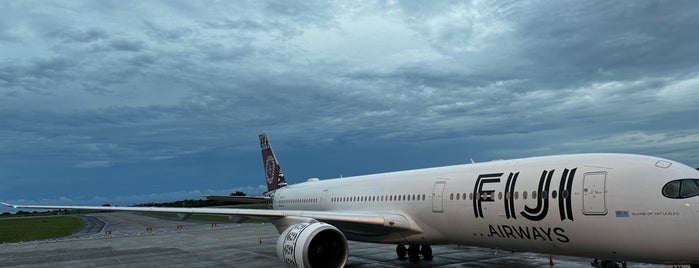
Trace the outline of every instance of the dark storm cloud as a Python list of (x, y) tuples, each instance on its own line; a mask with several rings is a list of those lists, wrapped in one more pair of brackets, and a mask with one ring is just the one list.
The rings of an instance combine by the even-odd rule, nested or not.
[(142, 50), (144, 46), (141, 42), (137, 41), (122, 39), (118, 39), (110, 42), (110, 47), (114, 49), (115, 50), (119, 51), (138, 52)]
[(99, 29), (64, 29), (57, 31), (48, 33), (47, 36), (52, 37), (58, 38), (62, 41), (68, 43), (85, 43), (94, 42), (99, 40), (108, 38), (109, 36), (107, 32), (103, 30)]
[(685, 34), (699, 23), (699, 10), (686, 6), (687, 2), (679, 2), (669, 5), (653, 1), (641, 1), (620, 5), (609, 3), (578, 3), (571, 6), (566, 3), (558, 2), (548, 3), (553, 11), (565, 8), (576, 10), (575, 14), (553, 12), (542, 16), (536, 13), (525, 15), (517, 25), (527, 58), (535, 63), (547, 63), (543, 70), (562, 75), (558, 77), (550, 77), (554, 80), (561, 79), (559, 83), (584, 82), (591, 79), (600, 80), (620, 80), (633, 79), (650, 75), (665, 75), (675, 73), (689, 67), (696, 67), (699, 58), (694, 51), (693, 45), (699, 43), (699, 37)]
[(184, 27), (168, 27), (156, 24), (155, 22), (149, 21), (144, 21), (143, 24), (145, 28), (145, 33), (150, 36), (160, 41), (180, 41), (193, 34), (194, 30)]
[[(112, 191), (95, 189), (96, 195), (139, 199), (242, 185), (257, 187), (260, 174), (256, 135), (267, 131), (279, 152), (293, 183), (304, 177), (333, 177), (339, 169), (352, 174), (468, 162), (468, 156), (480, 161), (537, 155), (585, 152), (623, 152), (652, 154), (698, 165), (699, 133), (695, 123), (699, 83), (699, 36), (694, 35), (699, 11), (691, 2), (638, 1), (626, 3), (554, 1), (519, 2), (460, 1), (376, 3), (358, 2), (222, 2), (58, 2), (37, 9), (32, 2), (4, 3), (0, 11), (0, 149), (0, 182), (22, 188), (29, 184), (55, 185), (53, 199), (72, 194), (69, 183), (110, 184)], [(122, 186), (141, 181), (158, 186), (137, 192)], [(8, 198), (25, 198), (26, 193)]]

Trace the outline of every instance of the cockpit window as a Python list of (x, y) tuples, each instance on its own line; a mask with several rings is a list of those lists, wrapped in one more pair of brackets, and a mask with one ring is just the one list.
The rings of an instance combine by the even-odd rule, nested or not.
[(662, 194), (666, 197), (676, 199), (687, 198), (699, 195), (699, 179), (682, 179), (668, 182), (662, 189)]
[(673, 198), (677, 198), (679, 195), (680, 185), (680, 181), (672, 181), (668, 183), (663, 187), (662, 192), (665, 197)]
[(699, 187), (696, 185), (699, 181), (695, 180), (684, 180), (682, 181), (680, 197), (684, 197), (682, 198), (689, 197), (699, 195)]

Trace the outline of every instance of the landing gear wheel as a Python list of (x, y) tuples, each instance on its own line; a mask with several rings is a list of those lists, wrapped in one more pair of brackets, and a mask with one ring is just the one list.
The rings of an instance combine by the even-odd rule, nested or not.
[(420, 258), (420, 254), (419, 245), (409, 245), (408, 250), (408, 257), (411, 262), (419, 262)]
[(627, 266), (626, 262), (624, 261), (618, 261), (602, 260), (596, 259), (591, 262), (592, 266), (600, 268), (626, 268)]
[(405, 246), (401, 244), (398, 244), (396, 248), (396, 253), (399, 259), (403, 260), (406, 258), (407, 250)]
[(613, 261), (603, 260), (602, 263), (602, 267), (607, 268), (620, 268), (620, 267), (617, 262)]
[(430, 245), (422, 245), (421, 248), (421, 254), (423, 255), (423, 259), (426, 260), (431, 260), (433, 259), (432, 250)]

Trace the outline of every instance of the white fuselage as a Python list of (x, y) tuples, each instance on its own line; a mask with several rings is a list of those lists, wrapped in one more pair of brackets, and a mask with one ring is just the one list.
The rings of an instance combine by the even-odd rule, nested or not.
[(408, 216), (410, 224), (422, 231), (379, 235), (348, 232), (348, 239), (370, 242), (412, 244), (457, 244), (517, 251), (532, 251), (608, 259), (660, 263), (699, 263), (699, 251), (695, 248), (699, 241), (699, 197), (679, 199), (666, 198), (661, 193), (662, 187), (671, 180), (687, 178), (699, 178), (699, 171), (673, 161), (647, 156), (615, 154), (583, 154), (528, 158), (434, 168), (307, 182), (277, 189), (273, 195), (273, 208), (288, 210), (316, 210), (376, 213), (395, 213)]

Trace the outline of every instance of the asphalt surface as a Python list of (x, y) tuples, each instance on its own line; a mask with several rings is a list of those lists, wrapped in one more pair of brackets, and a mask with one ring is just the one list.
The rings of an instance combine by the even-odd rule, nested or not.
[[(218, 223), (214, 225), (209, 222), (171, 220), (124, 212), (85, 215), (81, 217), (86, 223), (85, 228), (72, 236), (60, 239), (6, 244), (0, 244), (0, 266), (5, 267), (283, 267), (283, 263), (276, 256), (276, 246), (277, 230), (270, 224), (248, 224)], [(451, 246), (433, 246), (434, 260), (415, 263), (397, 259), (394, 245), (350, 242), (350, 256), (346, 267), (549, 267), (549, 256), (544, 254), (499, 252), (491, 249)], [(592, 267), (589, 259), (553, 255), (554, 267)], [(663, 267), (658, 265), (628, 263), (630, 267)]]

